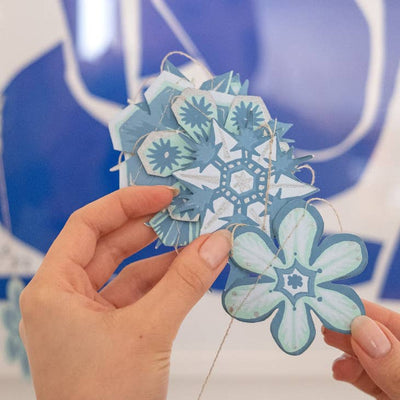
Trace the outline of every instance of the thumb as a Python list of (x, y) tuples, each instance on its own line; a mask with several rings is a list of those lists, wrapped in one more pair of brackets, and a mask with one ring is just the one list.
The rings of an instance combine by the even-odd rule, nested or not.
[(185, 248), (175, 259), (167, 272), (157, 285), (142, 299), (141, 304), (149, 317), (157, 321), (157, 325), (162, 326), (168, 336), (175, 337), (181, 323), (189, 311), (200, 299), (213, 283), (227, 263), (232, 244), (232, 234), (227, 230), (221, 230), (212, 234), (199, 237)]
[(380, 389), (388, 395), (391, 400), (400, 400), (400, 343), (387, 327), (365, 316), (360, 316), (353, 320), (351, 327), (352, 339), (352, 347), (359, 361), (367, 373)]

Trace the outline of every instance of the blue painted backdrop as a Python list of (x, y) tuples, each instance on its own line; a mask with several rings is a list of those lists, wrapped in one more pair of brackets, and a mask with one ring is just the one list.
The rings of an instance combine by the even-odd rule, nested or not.
[[(282, 121), (294, 123), (293, 131), (302, 148), (318, 150), (340, 143), (359, 121), (365, 97), (366, 83), (370, 60), (370, 34), (367, 21), (355, 2), (348, 0), (325, 1), (305, 0), (300, 2), (292, 0), (227, 0), (205, 1), (169, 0), (165, 2), (188, 35), (213, 73), (220, 73), (233, 69), (250, 80), (250, 94), (262, 95), (272, 115)], [(4, 158), (13, 234), (43, 252), (47, 250), (71, 212), (87, 203), (116, 189), (118, 185), (118, 176), (108, 171), (117, 162), (118, 154), (113, 151), (106, 126), (93, 118), (78, 104), (65, 83), (64, 74), (66, 62), (61, 43), (33, 62), (16, 76), (6, 87), (3, 115)], [(395, 0), (385, 0), (385, 49), (383, 87), (375, 120), (363, 139), (347, 151), (331, 160), (314, 164), (322, 197), (329, 197), (352, 187), (360, 180), (379, 138), (392, 94), (400, 56), (400, 4)], [(98, 57), (80, 57), (78, 20), (83, 0), (63, 0), (63, 6), (74, 45), (76, 59), (83, 82), (93, 95), (125, 105), (127, 97), (127, 82), (121, 23), (122, 16), (118, 0), (109, 0), (109, 23), (112, 27), (110, 45)], [(143, 0), (140, 9), (141, 33), (139, 38), (141, 51), (141, 76), (157, 74), (162, 57), (171, 50), (187, 51), (151, 2)], [(394, 262), (388, 266), (387, 280), (382, 293), (382, 298), (400, 298), (400, 273)], [(364, 274), (351, 281), (355, 283), (371, 280), (382, 243), (367, 242), (371, 260)], [(141, 252), (140, 257), (154, 253), (153, 246)], [(400, 259), (400, 239), (396, 255), (393, 260)], [(217, 288), (223, 284), (223, 276), (216, 283)]]

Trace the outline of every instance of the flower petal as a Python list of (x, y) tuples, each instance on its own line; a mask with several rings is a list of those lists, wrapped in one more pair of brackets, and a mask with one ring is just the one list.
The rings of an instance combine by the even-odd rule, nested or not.
[(235, 236), (231, 257), (237, 265), (238, 265), (242, 268), (255, 273), (275, 277), (275, 274), (272, 267), (279, 268), (285, 268), (280, 258), (276, 255), (277, 251), (271, 240), (265, 235), (262, 236), (254, 231), (249, 231)]
[(275, 340), (281, 349), (287, 353), (293, 355), (298, 355), (304, 352), (312, 342), (315, 336), (315, 328), (309, 311), (302, 300), (297, 301), (295, 308), (287, 299), (284, 306), (280, 307), (279, 311), (274, 318), (271, 324), (271, 332)]
[(317, 234), (318, 228), (314, 213), (314, 208), (310, 206), (306, 209), (306, 202), (295, 202), (300, 206), (296, 206), (285, 214), (282, 210), (283, 219), (280, 221), (279, 214), (273, 224), (278, 227), (278, 231), (279, 243), (285, 254), (285, 264), (288, 266), (292, 266), (295, 256), (302, 266), (308, 267), (312, 248)]
[(251, 283), (232, 287), (228, 291), (223, 293), (222, 302), (225, 309), (231, 316), (239, 320), (249, 322), (257, 322), (266, 319), (278, 305), (280, 302), (284, 301), (284, 297), (282, 293), (273, 291), (273, 287), (275, 286), (275, 282), (266, 282), (261, 280), (256, 284), (256, 278), (251, 278), (241, 281), (243, 282), (247, 282)]
[(359, 274), (365, 266), (367, 262), (367, 251), (364, 243), (357, 236), (346, 234), (338, 234), (328, 238), (321, 244), (320, 249), (324, 249), (315, 262), (312, 267), (315, 270), (321, 269), (321, 273), (317, 274), (316, 279), (316, 283), (326, 282), (345, 277), (347, 277)]
[(328, 329), (343, 333), (350, 333), (350, 326), (353, 319), (358, 316), (365, 314), (364, 306), (354, 290), (347, 286), (327, 283), (325, 284), (317, 285), (315, 290), (316, 298), (307, 297), (304, 301), (310, 305), (319, 318)]

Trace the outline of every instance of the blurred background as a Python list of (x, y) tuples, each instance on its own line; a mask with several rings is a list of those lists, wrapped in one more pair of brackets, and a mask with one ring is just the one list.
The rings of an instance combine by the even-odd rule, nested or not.
[[(339, 212), (345, 231), (360, 235), (367, 244), (370, 261), (364, 273), (350, 281), (361, 296), (396, 310), (400, 310), (400, 40), (400, 3), (395, 0), (239, 0), (0, 0), (0, 131), (1, 135), (0, 184), (1, 225), (0, 230), (0, 311), (12, 303), (6, 287), (11, 278), (19, 277), (26, 283), (37, 269), (44, 254), (72, 211), (118, 187), (118, 173), (108, 170), (117, 163), (118, 153), (113, 150), (107, 127), (108, 122), (138, 91), (143, 81), (158, 74), (162, 58), (170, 51), (181, 50), (200, 60), (216, 75), (233, 69), (250, 82), (250, 94), (262, 96), (273, 118), (295, 124), (287, 136), (296, 141), (297, 154), (314, 154), (313, 166), (320, 196), (329, 199)], [(324, 345), (319, 335), (309, 350), (301, 357), (289, 357), (279, 350), (270, 336), (268, 322), (245, 324), (235, 322), (203, 399), (225, 398), (232, 400), (250, 396), (255, 399), (306, 399), (367, 398), (355, 390), (332, 380), (330, 366), (338, 353)], [(221, 276), (212, 293), (206, 295), (186, 320), (176, 342), (172, 365), (170, 400), (195, 399), (229, 321), (220, 304)], [(0, 399), (35, 399), (29, 378), (23, 378), (23, 359), (11, 352), (9, 343), (13, 334), (12, 323), (5, 318), (0, 324)], [(182, 68), (188, 77), (199, 80), (204, 72), (196, 64), (174, 55), (170, 60)], [(337, 222), (330, 208), (320, 206), (328, 233), (339, 232)], [(154, 246), (150, 246), (137, 257), (154, 254)], [(310, 179), (305, 170), (301, 180)]]

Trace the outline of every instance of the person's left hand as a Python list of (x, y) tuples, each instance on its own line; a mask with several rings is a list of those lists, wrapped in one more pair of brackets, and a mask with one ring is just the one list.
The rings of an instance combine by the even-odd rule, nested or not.
[(144, 224), (155, 213), (168, 206), (173, 197), (173, 189), (168, 187), (136, 187), (122, 189), (84, 207), (73, 214), (51, 247), (37, 273), (22, 293), (20, 300), (22, 317), (20, 333), (27, 351), (37, 400), (103, 400), (119, 399), (161, 400), (166, 398), (171, 347), (179, 326), (188, 312), (209, 288), (226, 264), (231, 245), (231, 234), (226, 230), (198, 237), (178, 255), (173, 252), (137, 262), (124, 268), (117, 277), (102, 289), (122, 260), (144, 247), (156, 238), (155, 232)]

